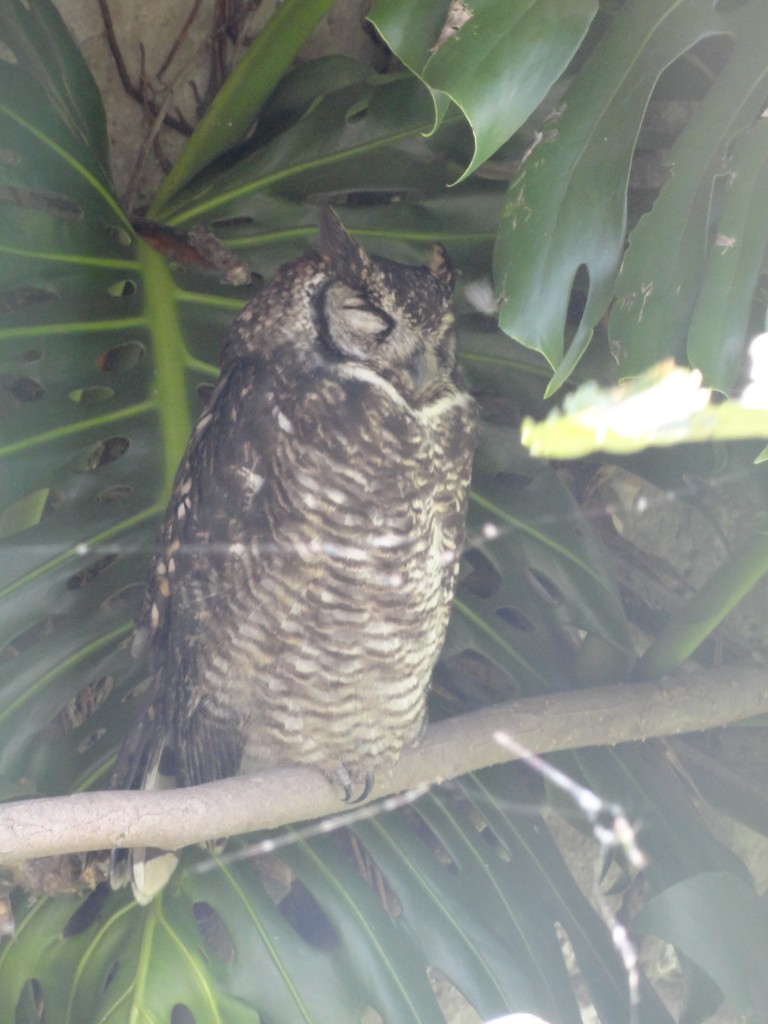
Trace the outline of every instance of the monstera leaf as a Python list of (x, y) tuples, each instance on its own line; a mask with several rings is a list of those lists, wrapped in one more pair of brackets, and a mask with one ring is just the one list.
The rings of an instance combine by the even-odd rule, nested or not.
[[(584, 354), (596, 325), (611, 307), (607, 330), (622, 376), (634, 375), (666, 357), (687, 358), (704, 372), (705, 384), (729, 392), (737, 380), (751, 328), (767, 231), (762, 195), (768, 157), (765, 126), (760, 120), (765, 98), (765, 66), (759, 42), (768, 27), (768, 9), (758, 0), (729, 3), (630, 0), (606, 18), (597, 18), (584, 65), (558, 83), (557, 98), (533, 116), (523, 137), (526, 148), (510, 151), (520, 164), (511, 182), (493, 259), (502, 328), (511, 336), (544, 355), (555, 372), (547, 392), (562, 386)], [(487, 0), (473, 4), (379, 0), (370, 16), (402, 61), (418, 73), (434, 95), (438, 118), (448, 110), (448, 96), (464, 111), (476, 135), (471, 170), (500, 147), (532, 113), (566, 66), (596, 13), (596, 4), (547, 0), (508, 4)], [(629, 177), (643, 119), (652, 96), (690, 102), (695, 110), (665, 158), (671, 172), (652, 209), (638, 220), (624, 258)], [(587, 294), (578, 323), (566, 323), (573, 283)], [(688, 65), (683, 87), (665, 93), (664, 85)]]
[[(594, 4), (578, 3), (542, 53), (541, 72), (499, 124), (472, 79), (488, 58), (489, 81), (504, 62), (503, 49), (487, 45), (495, 18), (504, 18), (502, 39), (536, 39), (559, 5), (476, 4), (476, 15), (426, 58), (454, 4), (376, 4), (373, 16), (395, 48), (398, 37), (422, 47), (404, 61), (411, 71), (380, 75), (346, 58), (327, 58), (289, 70), (290, 58), (327, 2), (288, 0), (271, 30), (269, 63), (260, 42), (196, 133), (150, 211), (165, 230), (210, 230), (255, 273), (246, 289), (170, 261), (143, 241), (119, 206), (109, 175), (103, 112), (95, 85), (50, 2), (8, 1), (0, 10), (0, 378), (6, 412), (0, 434), (0, 781), (3, 797), (65, 793), (104, 785), (144, 673), (128, 652), (130, 635), (155, 534), (181, 452), (217, 370), (217, 350), (228, 324), (256, 287), (313, 240), (319, 202), (345, 198), (344, 221), (366, 246), (391, 257), (420, 262), (436, 238), (445, 243), (463, 275), (457, 301), (462, 360), (486, 416), (471, 500), (469, 550), (438, 680), (435, 715), (510, 695), (541, 693), (623, 677), (634, 661), (630, 633), (608, 552), (557, 473), (532, 459), (518, 444), (519, 408), (542, 415), (547, 364), (515, 347), (471, 302), (473, 283), (487, 276), (506, 195), (502, 184), (466, 174), (513, 133), (568, 62), (588, 27)], [(0, 948), (0, 1019), (19, 1023), (67, 1021), (358, 1021), (373, 1010), (387, 1021), (441, 1021), (448, 997), (463, 997), (486, 1019), (518, 1008), (564, 1024), (582, 1019), (562, 950), (566, 937), (601, 1020), (630, 1020), (626, 972), (606, 926), (577, 886), (537, 811), (547, 792), (522, 768), (501, 767), (432, 794), (411, 808), (373, 816), (336, 835), (307, 838), (302, 829), (279, 836), (277, 853), (256, 857), (250, 839), (235, 840), (221, 859), (190, 849), (165, 892), (147, 908), (138, 908), (126, 893), (32, 899), (16, 893), (17, 937)], [(641, 751), (586, 751), (568, 767), (597, 790), (609, 777), (653, 825), (659, 890), (685, 877), (687, 850), (678, 840), (687, 802)], [(703, 828), (696, 832), (699, 871), (739, 871)], [(672, 1020), (650, 987), (640, 983), (639, 1022)], [(451, 74), (474, 19), (472, 43), (459, 83)], [(553, 287), (554, 302), (538, 302), (543, 322), (562, 297)], [(399, 16), (411, 18), (415, 34), (396, 34)], [(656, 786), (668, 795), (661, 814), (653, 815)], [(504, 82), (526, 83), (525, 65)]]
[(498, 150), (521, 127), (568, 65), (598, 9), (594, 0), (572, 0), (567, 4), (552, 0), (529, 0), (511, 5), (503, 0), (478, 0), (471, 4), (432, 1), (417, 5), (405, 0), (378, 0), (368, 15), (386, 42), (432, 91), (438, 125), (453, 101), (466, 116), (473, 130), (474, 153), (461, 178), (465, 178)]
[[(560, 950), (555, 921), (566, 929), (604, 1019), (624, 1019), (627, 997), (619, 957), (602, 922), (573, 881), (546, 831), (529, 814), (513, 822), (508, 813), (509, 801), (530, 802), (527, 781), (510, 782), (509, 772), (493, 771), (450, 797), (433, 797), (419, 804), (412, 815), (384, 814), (355, 826), (349, 838), (294, 839), (281, 850), (280, 865), (249, 860), (243, 842), (232, 844), (226, 863), (215, 865), (191, 850), (167, 891), (147, 909), (137, 908), (125, 895), (113, 897), (97, 919), (85, 918), (75, 899), (46, 900), (33, 908), (20, 923), (17, 939), (0, 953), (0, 1007), (11, 1019), (15, 1008), (45, 1000), (47, 1020), (126, 1020), (132, 1012), (159, 1020), (250, 1021), (255, 1012), (287, 1022), (357, 1020), (371, 1006), (387, 1020), (444, 1021), (432, 984), (445, 994), (449, 983), (487, 1018), (519, 1006), (555, 1021), (578, 1023), (581, 1019)], [(642, 1020), (671, 1021), (649, 988)], [(362, 857), (386, 894), (384, 901), (354, 867)], [(18, 1014), (19, 1021), (35, 1020), (32, 1009)], [(541, 891), (548, 892), (547, 909), (542, 909)]]

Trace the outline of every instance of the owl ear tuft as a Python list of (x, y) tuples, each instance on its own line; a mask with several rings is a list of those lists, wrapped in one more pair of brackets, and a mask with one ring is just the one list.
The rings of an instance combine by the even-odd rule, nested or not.
[(439, 280), (449, 294), (452, 293), (455, 285), (456, 275), (453, 266), (446, 250), (440, 243), (433, 246), (428, 262), (426, 265), (431, 274)]
[(363, 283), (368, 274), (370, 263), (369, 256), (362, 247), (357, 244), (346, 230), (338, 216), (330, 207), (324, 207), (321, 213), (319, 229), (318, 250), (330, 263), (335, 273), (350, 286), (355, 287)]

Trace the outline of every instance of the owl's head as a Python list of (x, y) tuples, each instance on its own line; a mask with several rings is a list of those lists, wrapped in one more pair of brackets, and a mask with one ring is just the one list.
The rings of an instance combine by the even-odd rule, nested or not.
[(450, 301), (456, 278), (443, 246), (436, 245), (427, 265), (413, 266), (370, 255), (350, 237), (335, 214), (326, 207), (321, 218), (318, 249), (328, 269), (326, 281), (316, 296), (317, 326), (320, 341), (333, 358), (364, 363), (392, 382), (412, 401), (428, 400), (451, 380), (456, 364), (455, 339)]

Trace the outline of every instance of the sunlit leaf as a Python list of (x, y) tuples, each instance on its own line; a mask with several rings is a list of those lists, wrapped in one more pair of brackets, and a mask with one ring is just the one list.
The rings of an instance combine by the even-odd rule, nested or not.
[(536, 422), (528, 416), (522, 424), (521, 441), (535, 457), (565, 459), (578, 458), (596, 451), (626, 454), (640, 451), (649, 446), (668, 446), (689, 442), (768, 437), (768, 404), (752, 405), (737, 401), (712, 403), (710, 389), (701, 386), (701, 373), (676, 366), (671, 360), (660, 364), (638, 377), (620, 386), (608, 389), (598, 387), (593, 381), (585, 384), (564, 398), (562, 411), (552, 410), (542, 422)]

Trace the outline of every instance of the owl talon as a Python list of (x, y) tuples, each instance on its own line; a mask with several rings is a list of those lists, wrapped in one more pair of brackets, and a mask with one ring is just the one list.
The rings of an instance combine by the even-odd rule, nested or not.
[(359, 803), (365, 800), (369, 795), (373, 787), (374, 779), (374, 773), (371, 771), (367, 771), (363, 783), (363, 788), (360, 794), (356, 798), (347, 800), (346, 802), (353, 803)]
[[(373, 789), (374, 775), (373, 771), (367, 771), (363, 779), (356, 778), (351, 775), (345, 765), (341, 764), (332, 772), (330, 778), (331, 782), (341, 788), (341, 800), (345, 803), (356, 804), (365, 800)], [(357, 795), (353, 795), (356, 787), (362, 781), (362, 789)]]

